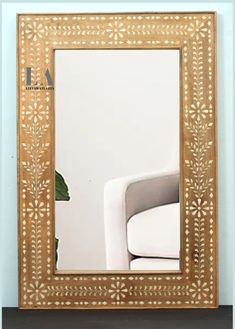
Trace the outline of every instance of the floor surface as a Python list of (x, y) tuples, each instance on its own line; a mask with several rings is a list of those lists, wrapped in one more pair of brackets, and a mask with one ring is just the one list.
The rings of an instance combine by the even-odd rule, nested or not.
[(222, 306), (218, 309), (208, 310), (130, 310), (44, 310), (19, 310), (16, 308), (3, 308), (3, 329), (91, 329), (177, 329), (232, 329), (232, 307), (228, 306)]

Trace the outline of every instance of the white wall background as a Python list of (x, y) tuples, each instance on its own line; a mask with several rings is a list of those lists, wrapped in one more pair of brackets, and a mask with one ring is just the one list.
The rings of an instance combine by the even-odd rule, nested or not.
[(17, 272), (17, 191), (16, 166), (17, 162), (16, 143), (16, 86), (15, 82), (16, 72), (16, 12), (55, 12), (122, 11), (201, 11), (216, 10), (218, 15), (218, 77), (218, 129), (219, 159), (219, 304), (232, 304), (232, 276), (233, 242), (232, 224), (234, 220), (234, 202), (233, 179), (234, 175), (233, 160), (234, 149), (233, 138), (233, 106), (232, 102), (233, 88), (233, 65), (232, 61), (233, 53), (233, 32), (232, 28), (233, 10), (232, 5), (224, 2), (208, 3), (203, 2), (193, 3), (182, 3), (173, 1), (174, 3), (114, 3), (98, 4), (92, 3), (82, 4), (76, 3), (66, 4), (62, 3), (8, 4), (3, 4), (3, 18), (2, 22), (3, 34), (3, 96), (2, 131), (2, 186), (1, 215), (3, 220), (2, 231), (4, 251), (3, 264), (3, 306), (17, 306), (17, 293), (18, 289)]
[(166, 169), (179, 170), (179, 50), (163, 50), (59, 50), (55, 52), (55, 90), (56, 142), (56, 168), (64, 177), (68, 184), (71, 198), (69, 202), (56, 202), (56, 235), (59, 239), (59, 256), (58, 269), (65, 270), (93, 269), (102, 270), (106, 269), (104, 229), (103, 193), (105, 183), (111, 179), (121, 177), (152, 172), (161, 172)]

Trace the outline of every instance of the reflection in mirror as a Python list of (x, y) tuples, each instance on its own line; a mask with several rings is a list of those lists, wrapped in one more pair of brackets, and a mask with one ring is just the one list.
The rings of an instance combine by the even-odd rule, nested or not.
[(55, 50), (55, 159), (56, 179), (55, 228), (56, 266), (57, 270), (155, 270), (179, 270), (180, 262), (179, 156), (179, 50), (173, 49), (144, 50)]

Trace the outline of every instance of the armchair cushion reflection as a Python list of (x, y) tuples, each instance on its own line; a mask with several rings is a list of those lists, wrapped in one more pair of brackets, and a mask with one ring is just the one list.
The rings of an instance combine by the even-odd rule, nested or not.
[(180, 227), (179, 194), (179, 171), (165, 172), (160, 173), (155, 173), (125, 177), (111, 180), (106, 183), (104, 190), (104, 216), (106, 259), (106, 266), (107, 270), (174, 270), (179, 269)]

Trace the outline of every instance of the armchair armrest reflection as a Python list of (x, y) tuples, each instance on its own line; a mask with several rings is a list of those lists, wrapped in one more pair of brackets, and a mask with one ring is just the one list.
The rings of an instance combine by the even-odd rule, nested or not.
[(124, 177), (111, 180), (106, 183), (104, 189), (104, 216), (105, 238), (106, 260), (106, 266), (107, 270), (130, 270), (130, 260), (134, 257), (128, 252), (127, 239), (127, 222), (133, 215), (157, 206), (179, 202), (179, 172), (177, 171), (166, 172), (154, 173), (131, 176)]

